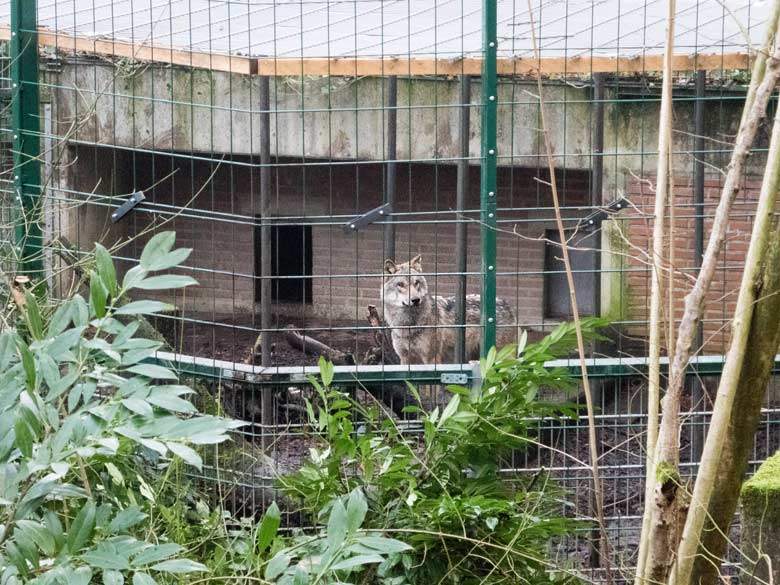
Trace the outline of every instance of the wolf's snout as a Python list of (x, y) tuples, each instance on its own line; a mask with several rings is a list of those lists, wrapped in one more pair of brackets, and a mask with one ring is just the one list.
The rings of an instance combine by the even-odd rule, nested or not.
[(421, 298), (412, 298), (411, 301), (412, 306), (419, 306), (421, 302)]

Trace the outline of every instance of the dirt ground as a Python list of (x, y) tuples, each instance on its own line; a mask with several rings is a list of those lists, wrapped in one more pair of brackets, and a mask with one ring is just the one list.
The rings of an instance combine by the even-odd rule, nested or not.
[[(354, 321), (317, 320), (311, 319), (304, 321), (290, 319), (281, 321), (282, 325), (274, 327), (278, 330), (271, 333), (271, 366), (287, 366), (316, 365), (319, 357), (290, 346), (286, 341), (283, 329), (289, 325), (301, 331), (307, 331), (316, 339), (342, 352), (352, 354), (358, 363), (362, 360), (366, 351), (374, 342), (374, 333), (367, 329), (356, 329)], [(175, 345), (185, 354), (236, 362), (246, 362), (250, 357), (258, 334), (252, 324), (235, 320), (225, 319), (212, 324), (195, 321), (178, 322), (174, 332), (176, 341)]]

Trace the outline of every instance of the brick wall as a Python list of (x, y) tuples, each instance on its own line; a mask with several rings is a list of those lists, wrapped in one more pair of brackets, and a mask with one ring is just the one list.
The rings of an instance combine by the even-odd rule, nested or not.
[[(185, 158), (137, 154), (112, 156), (112, 173), (119, 179), (118, 194), (143, 189), (147, 197), (146, 208), (159, 212), (155, 215), (135, 210), (109, 232), (136, 234), (156, 224), (177, 231), (177, 245), (194, 248), (187, 269), (201, 284), (169, 299), (189, 314), (198, 313), (205, 319), (239, 316), (249, 324), (260, 321), (254, 310), (255, 230), (252, 221), (259, 204), (259, 170), (248, 165), (248, 158), (217, 164)], [(341, 227), (351, 218), (381, 204), (384, 166), (375, 164), (326, 164), (285, 160), (272, 170), (274, 216), (296, 216), (288, 222), (312, 224), (313, 297), (308, 305), (274, 303), (274, 312), (286, 315), (278, 321), (282, 327), (290, 317), (349, 319), (363, 324), (366, 304), (378, 304), (383, 262), (383, 227), (377, 224), (347, 235)], [(499, 169), (498, 200), (501, 233), (498, 238), (498, 292), (513, 304), (521, 323), (537, 326), (542, 322), (544, 243), (539, 239), (547, 228), (554, 228), (551, 199), (544, 172), (533, 169)], [(431, 288), (438, 294), (452, 294), (455, 289), (455, 269), (455, 214), (456, 168), (451, 165), (398, 164), (396, 217), (396, 260), (403, 261), (420, 252)], [(470, 178), (468, 244), (468, 271), (480, 271), (479, 201), (479, 168), (471, 167)], [(588, 174), (569, 170), (559, 173), (558, 180), (564, 206), (584, 205), (588, 199)], [(137, 258), (150, 233), (137, 238), (120, 253), (128, 258)], [(469, 292), (479, 292), (479, 276), (468, 277)], [(588, 212), (574, 209), (568, 213), (580, 217)], [(188, 208), (174, 216), (177, 207)]]
[[(705, 353), (718, 354), (727, 350), (730, 321), (733, 317), (757, 200), (760, 189), (760, 178), (751, 177), (744, 181), (732, 212), (726, 239), (720, 255), (714, 279), (706, 299), (704, 330)], [(636, 322), (630, 328), (633, 334), (642, 339), (647, 337), (646, 321), (649, 315), (650, 273), (647, 260), (638, 250), (650, 251), (653, 226), (652, 216), (654, 204), (653, 181), (631, 180), (626, 189), (629, 199), (636, 204), (641, 213), (632, 213), (631, 218), (620, 222), (633, 250), (626, 248), (623, 265), (627, 271), (624, 277), (628, 287), (629, 296), (628, 303), (629, 319)], [(674, 192), (677, 203), (675, 210), (674, 248), (675, 274), (673, 281), (674, 301), (674, 316), (677, 323), (682, 315), (684, 298), (689, 291), (696, 273), (694, 261), (695, 245), (695, 211), (693, 204), (692, 178), (688, 176), (676, 177)], [(706, 249), (716, 204), (720, 197), (721, 179), (709, 176), (705, 182), (705, 197), (704, 245)], [(664, 254), (668, 254), (669, 235), (667, 219), (667, 237)]]

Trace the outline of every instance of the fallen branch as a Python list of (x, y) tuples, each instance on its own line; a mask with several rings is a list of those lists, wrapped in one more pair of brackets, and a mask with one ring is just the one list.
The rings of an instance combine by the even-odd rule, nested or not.
[(310, 336), (305, 335), (296, 330), (293, 326), (289, 326), (285, 332), (285, 339), (290, 346), (303, 352), (309, 355), (320, 356), (336, 365), (355, 365), (355, 360), (351, 354), (339, 351), (316, 339)]

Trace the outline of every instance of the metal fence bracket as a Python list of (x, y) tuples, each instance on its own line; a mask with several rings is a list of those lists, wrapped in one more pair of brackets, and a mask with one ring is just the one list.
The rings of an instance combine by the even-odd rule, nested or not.
[(374, 209), (373, 209), (358, 217), (352, 220), (343, 226), (344, 232), (349, 233), (355, 232), (364, 227), (373, 223), (379, 219), (389, 217), (390, 213), (390, 203), (386, 203)]
[(111, 214), (112, 223), (116, 223), (122, 219), (122, 218), (139, 204), (146, 199), (142, 191), (133, 192), (130, 197)]
[(464, 373), (446, 373), (442, 374), (440, 379), (442, 384), (451, 385), (464, 385), (468, 383), (468, 375)]

